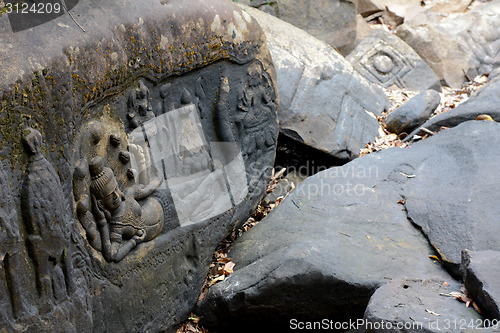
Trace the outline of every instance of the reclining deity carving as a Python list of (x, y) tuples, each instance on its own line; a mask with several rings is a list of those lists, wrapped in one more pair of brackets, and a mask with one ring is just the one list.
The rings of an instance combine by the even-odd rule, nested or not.
[[(77, 203), (77, 213), (82, 224), (86, 230), (89, 243), (96, 249), (101, 251), (107, 261), (119, 262), (133, 249), (140, 243), (150, 241), (161, 233), (164, 222), (163, 210), (159, 201), (150, 196), (162, 182), (154, 178), (148, 185), (138, 184), (130, 187), (123, 193), (120, 189), (112, 169), (106, 166), (104, 160), (100, 157), (95, 157), (89, 163), (88, 170), (90, 177), (90, 195), (83, 195)], [(79, 173), (84, 172), (80, 164)]]

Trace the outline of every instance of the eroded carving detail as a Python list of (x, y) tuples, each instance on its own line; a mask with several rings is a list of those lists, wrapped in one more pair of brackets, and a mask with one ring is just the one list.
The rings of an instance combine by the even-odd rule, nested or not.
[(404, 55), (399, 52), (385, 43), (381, 42), (372, 49), (372, 50), (367, 53), (360, 59), (360, 63), (372, 77), (374, 80), (384, 87), (388, 87), (395, 85), (402, 89), (406, 88), (404, 77), (411, 72), (412, 68), (411, 64), (405, 59)]
[[(90, 122), (81, 136), (83, 140), (80, 145), (79, 159), (73, 173), (73, 191), (78, 219), (85, 231), (87, 240), (94, 249), (101, 252), (106, 261), (113, 262), (119, 262), (139, 244), (154, 239), (162, 232), (166, 215), (164, 207), (166, 199), (160, 194), (155, 191), (162, 181), (151, 176), (150, 168), (145, 154), (142, 147), (128, 142), (123, 133), (119, 133), (119, 129), (111, 124), (104, 122)], [(133, 93), (142, 93), (146, 96), (145, 90), (141, 87)], [(137, 124), (142, 127), (142, 121)], [(154, 192), (156, 197), (151, 196)]]
[(21, 207), (22, 205), (23, 218), (28, 235), (28, 242), (29, 252), (36, 271), (37, 288), (40, 296), (46, 306), (46, 311), (50, 309), (52, 304), (56, 304), (65, 301), (70, 293), (74, 291), (71, 243), (72, 221), (67, 207), (62, 187), (57, 173), (41, 152), (42, 136), (36, 129), (28, 128), (28, 133), (24, 138), (27, 153), (30, 155), (30, 161), (27, 167), (26, 178), (23, 185)]
[(249, 192), (253, 192), (257, 188), (263, 184), (270, 175), (270, 168), (257, 162), (259, 157), (272, 151), (276, 145), (278, 130), (274, 110), (277, 110), (277, 95), (269, 75), (263, 71), (261, 66), (253, 66), (249, 68), (246, 80), (241, 82), (238, 94), (237, 110), (233, 119), (236, 126), (237, 137), (241, 143), (243, 158), (248, 161), (254, 161), (252, 167), (247, 169), (249, 181)]
[(128, 101), (128, 115), (129, 123), (131, 128), (136, 128), (148, 120), (152, 119), (155, 115), (152, 110), (152, 106), (150, 101), (150, 97), (149, 90), (142, 80), (140, 80), (138, 88), (134, 89), (132, 93), (130, 93)]
[[(471, 33), (468, 31), (467, 33), (463, 33), (459, 36), (464, 40), (465, 48), (471, 51), (473, 55), (479, 63), (479, 68), (480, 73), (489, 73), (496, 68), (497, 68), (500, 63), (500, 37), (496, 31), (489, 31), (485, 34), (481, 33)], [(476, 73), (472, 74), (476, 76)]]
[[(149, 241), (159, 235), (163, 227), (164, 219), (162, 207), (158, 201), (153, 198), (148, 198), (160, 184), (159, 180), (155, 179), (146, 186), (142, 185), (135, 185), (129, 188), (125, 194), (120, 191), (113, 172), (110, 168), (105, 166), (102, 158), (96, 157), (90, 163), (89, 167), (91, 179), (90, 187), (92, 204), (92, 212), (98, 226), (101, 238), (101, 250), (106, 260), (118, 262), (139, 243)], [(137, 200), (145, 200), (141, 206)]]
[(241, 133), (249, 132), (253, 134), (245, 138), (246, 142), (243, 143), (246, 155), (267, 151), (273, 148), (276, 141), (275, 135), (276, 129), (272, 122), (272, 118), (273, 112), (276, 108), (276, 103), (277, 95), (272, 87), (270, 77), (259, 67), (255, 67), (248, 74), (246, 82), (243, 82), (238, 93), (238, 110), (235, 121)]
[(29, 312), (29, 307), (22, 287), (25, 277), (24, 270), (21, 264), (21, 253), (20, 255), (21, 239), (19, 230), (17, 214), (10, 189), (10, 184), (2, 164), (0, 164), (0, 306), (2, 310), (0, 312), (0, 318), (4, 323), (10, 318), (17, 318), (22, 316)]

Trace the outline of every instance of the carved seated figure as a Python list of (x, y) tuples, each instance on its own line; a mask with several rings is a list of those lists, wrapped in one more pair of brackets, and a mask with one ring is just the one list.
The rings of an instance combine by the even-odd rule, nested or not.
[(135, 185), (129, 188), (125, 194), (121, 192), (112, 169), (105, 166), (103, 158), (95, 157), (90, 161), (89, 168), (91, 178), (90, 187), (92, 202), (92, 214), (95, 219), (100, 235), (101, 250), (104, 257), (107, 261), (118, 262), (140, 243), (150, 241), (161, 233), (164, 222), (164, 218), (162, 206), (156, 199), (150, 196), (162, 182), (156, 178), (147, 185)]

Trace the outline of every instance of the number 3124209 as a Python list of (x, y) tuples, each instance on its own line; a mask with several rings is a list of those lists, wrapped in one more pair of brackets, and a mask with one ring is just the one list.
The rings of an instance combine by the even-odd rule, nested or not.
[(30, 4), (26, 3), (4, 3), (4, 12), (8, 14), (12, 13), (21, 14), (58, 14), (62, 11), (61, 4), (57, 2), (53, 3), (44, 3), (41, 2), (37, 3)]

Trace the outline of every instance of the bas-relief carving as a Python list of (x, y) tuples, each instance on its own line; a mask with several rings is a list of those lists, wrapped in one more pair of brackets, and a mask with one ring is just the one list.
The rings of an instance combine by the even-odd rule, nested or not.
[(2, 322), (6, 322), (10, 318), (18, 318), (29, 312), (29, 307), (26, 293), (22, 286), (25, 281), (25, 275), (21, 263), (21, 238), (19, 229), (17, 212), (13, 200), (10, 182), (2, 164), (0, 164), (0, 305), (2, 310), (0, 312), (0, 318)]
[[(141, 243), (150, 241), (167, 231), (162, 226), (178, 227), (201, 222), (229, 211), (244, 200), (257, 184), (255, 180), (263, 175), (259, 162), (252, 168), (247, 167), (264, 153), (271, 152), (276, 141), (277, 129), (275, 124), (276, 94), (269, 75), (263, 71), (259, 62), (245, 66), (245, 73), (230, 87), (229, 80), (230, 74), (225, 71), (215, 79), (209, 68), (188, 79), (155, 83), (143, 78), (120, 97), (125, 103), (114, 103), (127, 110), (123, 125), (115, 124), (104, 119), (91, 121), (83, 126), (78, 137), (77, 160), (73, 175), (73, 190), (77, 215), (90, 245), (108, 261), (119, 262)], [(175, 207), (173, 214), (166, 210), (171, 206)]]
[[(86, 234), (87, 240), (94, 249), (101, 252), (106, 261), (113, 262), (118, 262), (140, 243), (150, 241), (160, 234), (164, 225), (165, 212), (159, 199), (151, 196), (161, 183), (160, 179), (150, 177), (150, 173), (147, 169), (146, 157), (141, 147), (128, 143), (124, 131), (114, 124), (95, 120), (85, 126), (78, 146), (79, 158), (73, 173), (73, 193), (76, 204), (76, 210), (77, 216)], [(147, 112), (142, 113), (147, 107), (143, 97), (147, 96), (147, 92), (141, 87), (133, 92), (134, 96), (142, 99), (142, 104), (131, 103), (129, 98), (129, 105), (142, 105), (143, 109), (137, 115), (138, 117), (147, 116)]]
[(37, 283), (37, 288), (41, 297), (49, 302), (53, 299), (58, 302), (63, 301), (73, 288), (73, 270), (70, 259), (71, 255), (69, 247), (71, 231), (71, 223), (68, 210), (64, 204), (65, 200), (61, 185), (57, 174), (54, 169), (41, 153), (42, 138), (40, 133), (33, 129), (28, 129), (29, 133), (24, 138), (26, 150), (30, 156), (30, 161), (28, 165), (26, 178), (23, 185), (22, 204), (23, 219), (28, 233), (28, 244), (30, 253), (36, 269)]
[[(153, 198), (148, 198), (162, 181), (156, 179), (146, 185), (135, 185), (127, 189), (125, 193), (120, 190), (113, 171), (104, 164), (104, 160), (99, 157), (95, 157), (89, 162), (91, 211), (100, 237), (100, 250), (106, 260), (118, 262), (138, 244), (142, 242), (149, 241), (158, 236), (163, 227), (164, 217), (161, 204)], [(89, 198), (85, 196), (79, 200), (78, 205), (89, 205)], [(139, 199), (144, 203), (139, 205)]]
[(129, 119), (130, 126), (133, 128), (137, 128), (142, 122), (146, 121), (155, 117), (150, 101), (149, 89), (145, 85), (142, 79), (139, 83), (139, 87), (133, 90), (133, 92), (129, 94), (128, 103), (128, 111), (127, 116)]
[[(42, 153), (42, 135), (37, 130), (26, 128), (23, 142), (29, 158), (20, 194), (21, 204), (21, 216), (24, 226), (22, 235), (18, 226), (18, 215), (9, 192), (10, 185), (4, 172), (0, 171), (0, 213), (2, 225), (2, 243), (0, 247), (2, 257), (2, 269), (1, 276), (5, 283), (12, 306), (14, 318), (27, 319), (34, 327), (45, 328), (44, 316), (51, 317), (54, 310), (78, 318), (79, 327), (86, 327), (91, 321), (91, 309), (86, 258), (81, 245), (81, 238), (77, 232), (71, 212), (58, 175), (56, 171)], [(26, 263), (30, 268), (26, 270)]]
[[(489, 73), (500, 65), (500, 34), (493, 28), (492, 31), (488, 31), (485, 33), (480, 32), (470, 33), (470, 32), (459, 34), (463, 41), (464, 50), (470, 50), (479, 64), (478, 69), (480, 73)], [(477, 73), (473, 73), (473, 75), (477, 75)]]
[[(235, 121), (240, 133), (252, 133), (243, 139), (243, 147), (245, 156), (247, 156), (269, 150), (275, 144), (276, 140), (273, 133), (275, 129), (271, 124), (273, 111), (277, 108), (276, 101), (276, 95), (272, 86), (270, 78), (259, 70), (248, 74), (247, 80), (242, 83), (238, 91), (238, 99), (237, 112)], [(264, 114), (266, 116), (263, 120)]]
[(384, 87), (388, 87), (395, 85), (402, 89), (406, 88), (404, 77), (411, 72), (413, 68), (409, 62), (405, 59), (404, 55), (399, 52), (385, 43), (380, 42), (361, 58), (359, 61), (365, 70), (371, 75), (374, 80)]

